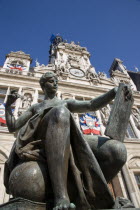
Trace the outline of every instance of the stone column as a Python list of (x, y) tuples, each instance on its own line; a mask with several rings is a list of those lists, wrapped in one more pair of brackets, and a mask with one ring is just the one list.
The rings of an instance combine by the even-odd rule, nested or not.
[(8, 87), (4, 101), (5, 104), (7, 100), (7, 97), (10, 93), (10, 87)]
[(35, 89), (35, 91), (32, 104), (34, 104), (38, 102), (38, 89)]
[[(18, 110), (20, 106), (21, 102), (21, 98), (18, 98), (15, 103), (15, 106), (14, 115), (17, 120), (18, 117)], [(20, 87), (18, 91), (18, 94), (21, 95), (22, 87)]]

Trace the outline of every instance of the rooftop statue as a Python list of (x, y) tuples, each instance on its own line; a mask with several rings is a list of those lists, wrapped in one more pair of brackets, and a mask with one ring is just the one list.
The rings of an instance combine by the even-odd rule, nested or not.
[[(51, 202), (53, 206), (53, 210), (64, 209), (75, 209), (84, 210), (94, 208), (100, 209), (105, 208), (112, 208), (115, 202), (107, 184), (119, 171), (126, 161), (126, 150), (124, 144), (119, 141), (108, 138), (107, 137), (83, 135), (78, 128), (73, 118), (72, 113), (77, 113), (92, 112), (102, 108), (113, 100), (117, 91), (117, 87), (100, 96), (89, 101), (80, 101), (72, 99), (66, 100), (57, 99), (56, 94), (58, 86), (58, 78), (52, 73), (47, 71), (40, 79), (40, 84), (45, 96), (44, 100), (40, 103), (34, 104), (16, 120), (13, 115), (11, 109), (11, 104), (15, 102), (19, 95), (15, 93), (9, 94), (6, 104), (6, 119), (9, 132), (17, 132), (17, 138), (13, 146), (10, 156), (5, 165), (5, 184), (8, 193), (12, 194), (14, 198), (20, 197), (34, 201), (47, 203)], [(131, 94), (129, 88), (126, 86), (125, 96), (126, 96)]]

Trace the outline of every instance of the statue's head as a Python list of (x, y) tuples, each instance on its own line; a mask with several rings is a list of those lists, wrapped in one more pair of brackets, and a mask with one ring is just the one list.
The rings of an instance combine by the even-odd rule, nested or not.
[(56, 75), (52, 72), (46, 72), (46, 73), (41, 76), (43, 77), (41, 77), (39, 82), (41, 87), (44, 92), (56, 92), (58, 87), (57, 82), (58, 84), (58, 80)]
[(59, 43), (63, 42), (63, 38), (59, 35), (56, 35), (56, 36), (53, 42), (54, 45), (58, 45)]

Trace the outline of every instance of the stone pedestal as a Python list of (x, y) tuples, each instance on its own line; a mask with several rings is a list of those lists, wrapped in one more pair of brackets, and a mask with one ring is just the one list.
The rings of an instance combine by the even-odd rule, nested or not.
[(50, 204), (42, 203), (35, 202), (21, 198), (15, 198), (17, 199), (13, 199), (6, 203), (2, 205), (0, 205), (0, 210), (52, 210), (53, 206), (52, 208), (51, 202)]
[[(6, 203), (2, 205), (0, 205), (0, 210), (52, 210), (53, 208), (53, 203), (50, 202), (49, 204), (35, 202), (21, 198), (15, 198), (17, 199), (13, 199)], [(125, 208), (125, 210), (140, 210), (140, 208)], [(110, 209), (103, 209), (106, 210), (112, 210)], [(104, 210), (102, 209), (97, 209), (100, 210)], [(88, 210), (90, 209), (86, 209), (84, 210)], [(119, 209), (115, 209), (113, 210), (117, 210)], [(90, 210), (92, 210), (91, 208)]]

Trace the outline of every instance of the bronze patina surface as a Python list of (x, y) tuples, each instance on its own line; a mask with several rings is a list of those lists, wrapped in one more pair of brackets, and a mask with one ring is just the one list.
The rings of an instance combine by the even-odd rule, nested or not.
[[(18, 131), (17, 139), (14, 144), (9, 158), (5, 165), (5, 184), (8, 193), (12, 194), (14, 198), (21, 197), (36, 202), (53, 203), (53, 210), (64, 209), (80, 209), (78, 210), (112, 208), (115, 202), (107, 184), (119, 171), (126, 161), (127, 156), (126, 149), (123, 143), (117, 140), (99, 136), (84, 136), (78, 128), (73, 118), (71, 113), (77, 113), (92, 112), (102, 108), (112, 101), (115, 97), (117, 89), (115, 88), (100, 96), (89, 101), (67, 100), (57, 99), (56, 94), (58, 86), (58, 82), (57, 77), (52, 73), (48, 72), (40, 78), (40, 84), (45, 96), (44, 101), (33, 105), (16, 120), (13, 115), (11, 109), (11, 105), (19, 96), (15, 93), (9, 94), (6, 104), (6, 119), (9, 132), (13, 132)], [(124, 87), (128, 90), (124, 92), (125, 97), (131, 94), (130, 89), (126, 86)]]

